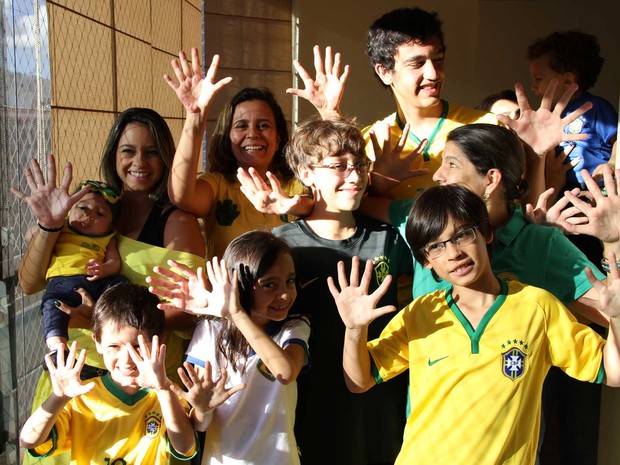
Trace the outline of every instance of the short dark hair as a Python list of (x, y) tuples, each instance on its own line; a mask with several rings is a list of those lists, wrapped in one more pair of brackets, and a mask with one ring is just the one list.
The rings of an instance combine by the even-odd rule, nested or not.
[(218, 116), (216, 126), (212, 135), (208, 153), (209, 171), (222, 174), (228, 181), (235, 181), (238, 163), (232, 152), (230, 137), (235, 109), (240, 104), (247, 101), (259, 100), (265, 102), (273, 112), (277, 133), (280, 140), (269, 169), (282, 182), (286, 182), (293, 178), (293, 174), (286, 163), (283, 152), (289, 138), (288, 126), (283, 111), (272, 92), (266, 88), (252, 88), (248, 87), (237, 92), (225, 105)]
[(118, 115), (109, 133), (104, 149), (100, 165), (100, 173), (105, 182), (118, 192), (123, 193), (123, 183), (117, 172), (116, 154), (120, 138), (127, 125), (131, 123), (138, 123), (147, 127), (155, 142), (162, 162), (163, 171), (162, 176), (151, 194), (158, 204), (163, 206), (170, 203), (167, 189), (168, 179), (175, 152), (175, 143), (169, 128), (162, 116), (152, 109), (144, 108), (129, 108)]
[(502, 100), (506, 100), (518, 103), (515, 91), (510, 89), (505, 89), (495, 93), (487, 96), (476, 108), (490, 113), (492, 107), (497, 101)]
[(429, 12), (419, 8), (399, 8), (385, 14), (373, 22), (367, 33), (366, 50), (372, 68), (379, 64), (389, 71), (393, 71), (395, 63), (394, 57), (399, 46), (411, 43), (417, 43), (426, 44), (433, 39), (439, 39), (441, 46), (445, 48), (441, 22), (436, 12)]
[(297, 128), (285, 150), (285, 156), (290, 168), (299, 177), (300, 172), (299, 167), (320, 163), (325, 157), (338, 156), (349, 153), (358, 158), (366, 159), (365, 142), (362, 134), (351, 119), (337, 119), (323, 120), (319, 118), (311, 118), (302, 122)]
[(490, 124), (478, 123), (477, 124), (463, 125), (451, 131), (446, 138), (446, 143), (454, 141), (480, 174), (485, 175), (492, 168), (498, 169), (502, 175), (502, 185), (505, 189), (507, 204), (515, 200), (519, 200), (527, 193), (528, 183), (523, 177), (526, 159), (524, 149), (517, 135), (505, 127)]
[(563, 32), (555, 32), (546, 37), (537, 39), (528, 47), (527, 56), (529, 61), (547, 55), (549, 62), (549, 66), (555, 73), (563, 73), (570, 72), (574, 74), (581, 91), (585, 91), (594, 86), (602, 68), (605, 59), (600, 56), (600, 47), (596, 36), (578, 31), (565, 31)]
[(445, 185), (431, 187), (422, 193), (412, 207), (406, 225), (406, 239), (416, 260), (422, 264), (426, 263), (427, 259), (422, 249), (441, 235), (447, 226), (450, 219), (455, 223), (468, 227), (476, 227), (484, 237), (489, 237), (492, 232), (492, 228), (485, 203), (480, 197), (466, 187), (459, 185)]
[(127, 282), (123, 282), (113, 286), (105, 291), (96, 302), (92, 317), (92, 325), (93, 333), (97, 341), (101, 341), (101, 332), (104, 325), (111, 324), (115, 328), (131, 327), (147, 333), (149, 337), (160, 336), (164, 333), (164, 312), (157, 307), (159, 301), (158, 297), (148, 291), (147, 287)]

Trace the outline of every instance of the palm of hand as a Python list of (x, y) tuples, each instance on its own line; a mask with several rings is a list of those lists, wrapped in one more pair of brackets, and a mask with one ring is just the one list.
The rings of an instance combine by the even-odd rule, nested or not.
[(65, 219), (72, 205), (71, 198), (65, 190), (59, 188), (55, 188), (51, 190), (41, 190), (34, 192), (26, 198), (26, 202), (33, 213), (39, 221), (45, 224), (57, 224)]
[(350, 328), (368, 325), (373, 319), (370, 309), (374, 309), (375, 300), (374, 296), (368, 294), (360, 287), (351, 287), (344, 287), (336, 299), (337, 307), (342, 319), (346, 326)]
[(68, 368), (64, 369), (57, 369), (52, 373), (50, 375), (54, 394), (60, 397), (73, 398), (77, 397), (91, 390), (82, 385), (79, 376), (79, 371), (74, 368)]

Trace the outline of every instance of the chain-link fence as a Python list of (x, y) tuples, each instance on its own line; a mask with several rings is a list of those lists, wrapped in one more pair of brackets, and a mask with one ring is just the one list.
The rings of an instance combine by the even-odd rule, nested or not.
[(203, 45), (203, 27), (209, 29), (209, 45), (204, 47), (207, 63), (215, 52), (221, 54), (220, 76), (234, 76), (234, 83), (217, 96), (216, 109), (241, 87), (257, 85), (273, 88), (287, 115), (291, 119), (291, 101), (284, 91), (291, 83), (291, 0), (274, 0), (270, 2), (211, 0), (0, 0), (0, 61), (0, 279), (0, 382), (2, 413), (0, 424), (0, 465), (22, 463), (25, 455), (18, 442), (19, 429), (31, 411), (34, 392), (41, 373), (44, 350), (39, 309), (40, 295), (25, 296), (18, 286), (17, 269), (26, 247), (25, 232), (35, 221), (25, 205), (10, 193), (9, 186), (28, 191), (23, 173), (29, 159), (36, 158), (44, 169), (48, 153), (56, 154), (59, 176), (66, 161), (72, 162), (74, 185), (86, 178), (97, 179), (99, 162), (108, 133), (117, 114), (132, 106), (153, 108), (165, 118), (176, 141), (180, 135), (183, 123), (182, 105), (162, 79), (163, 74), (171, 72), (170, 61), (178, 52)]
[(37, 298), (24, 296), (18, 289), (16, 275), (24, 244), (25, 231), (34, 221), (23, 204), (9, 192), (10, 185), (25, 189), (22, 173), (27, 160), (33, 157), (43, 161), (51, 146), (51, 95), (47, 15), (44, 1), (22, 0), (4, 0), (0, 12), (2, 45), (0, 49), (2, 67), (0, 73), (0, 217), (0, 388), (2, 396), (2, 421), (0, 425), (0, 464), (19, 463), (20, 457), (17, 438), (19, 425), (28, 415), (35, 385), (40, 373), (43, 354)]

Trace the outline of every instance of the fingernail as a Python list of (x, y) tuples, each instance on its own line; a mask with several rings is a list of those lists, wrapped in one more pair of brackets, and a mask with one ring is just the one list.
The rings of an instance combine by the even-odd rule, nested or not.
[(59, 300), (55, 300), (54, 302), (54, 306), (56, 307), (60, 307), (61, 303)]

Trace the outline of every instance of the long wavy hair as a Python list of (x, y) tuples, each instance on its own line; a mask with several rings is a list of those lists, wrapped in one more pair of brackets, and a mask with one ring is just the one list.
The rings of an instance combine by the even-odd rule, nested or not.
[[(223, 257), (227, 265), (228, 271), (231, 278), (234, 270), (238, 271), (238, 287), (241, 306), (246, 313), (251, 314), (254, 301), (253, 297), (255, 284), (274, 264), (280, 254), (290, 254), (291, 250), (288, 244), (282, 239), (277, 237), (268, 231), (255, 230), (247, 232), (239, 236), (228, 245)], [(216, 338), (216, 348), (230, 364), (234, 370), (246, 360), (250, 351), (250, 345), (243, 335), (232, 322), (224, 319), (220, 330)], [(242, 372), (246, 369), (244, 365)]]
[(119, 141), (122, 134), (128, 124), (133, 123), (141, 124), (147, 127), (156, 144), (157, 150), (162, 162), (163, 171), (161, 178), (150, 195), (158, 205), (166, 205), (170, 203), (167, 190), (168, 179), (175, 152), (175, 144), (170, 129), (162, 116), (152, 109), (144, 108), (129, 108), (118, 115), (109, 133), (104, 149), (100, 165), (100, 174), (107, 184), (118, 192), (123, 192), (123, 182), (118, 174), (116, 160)]

